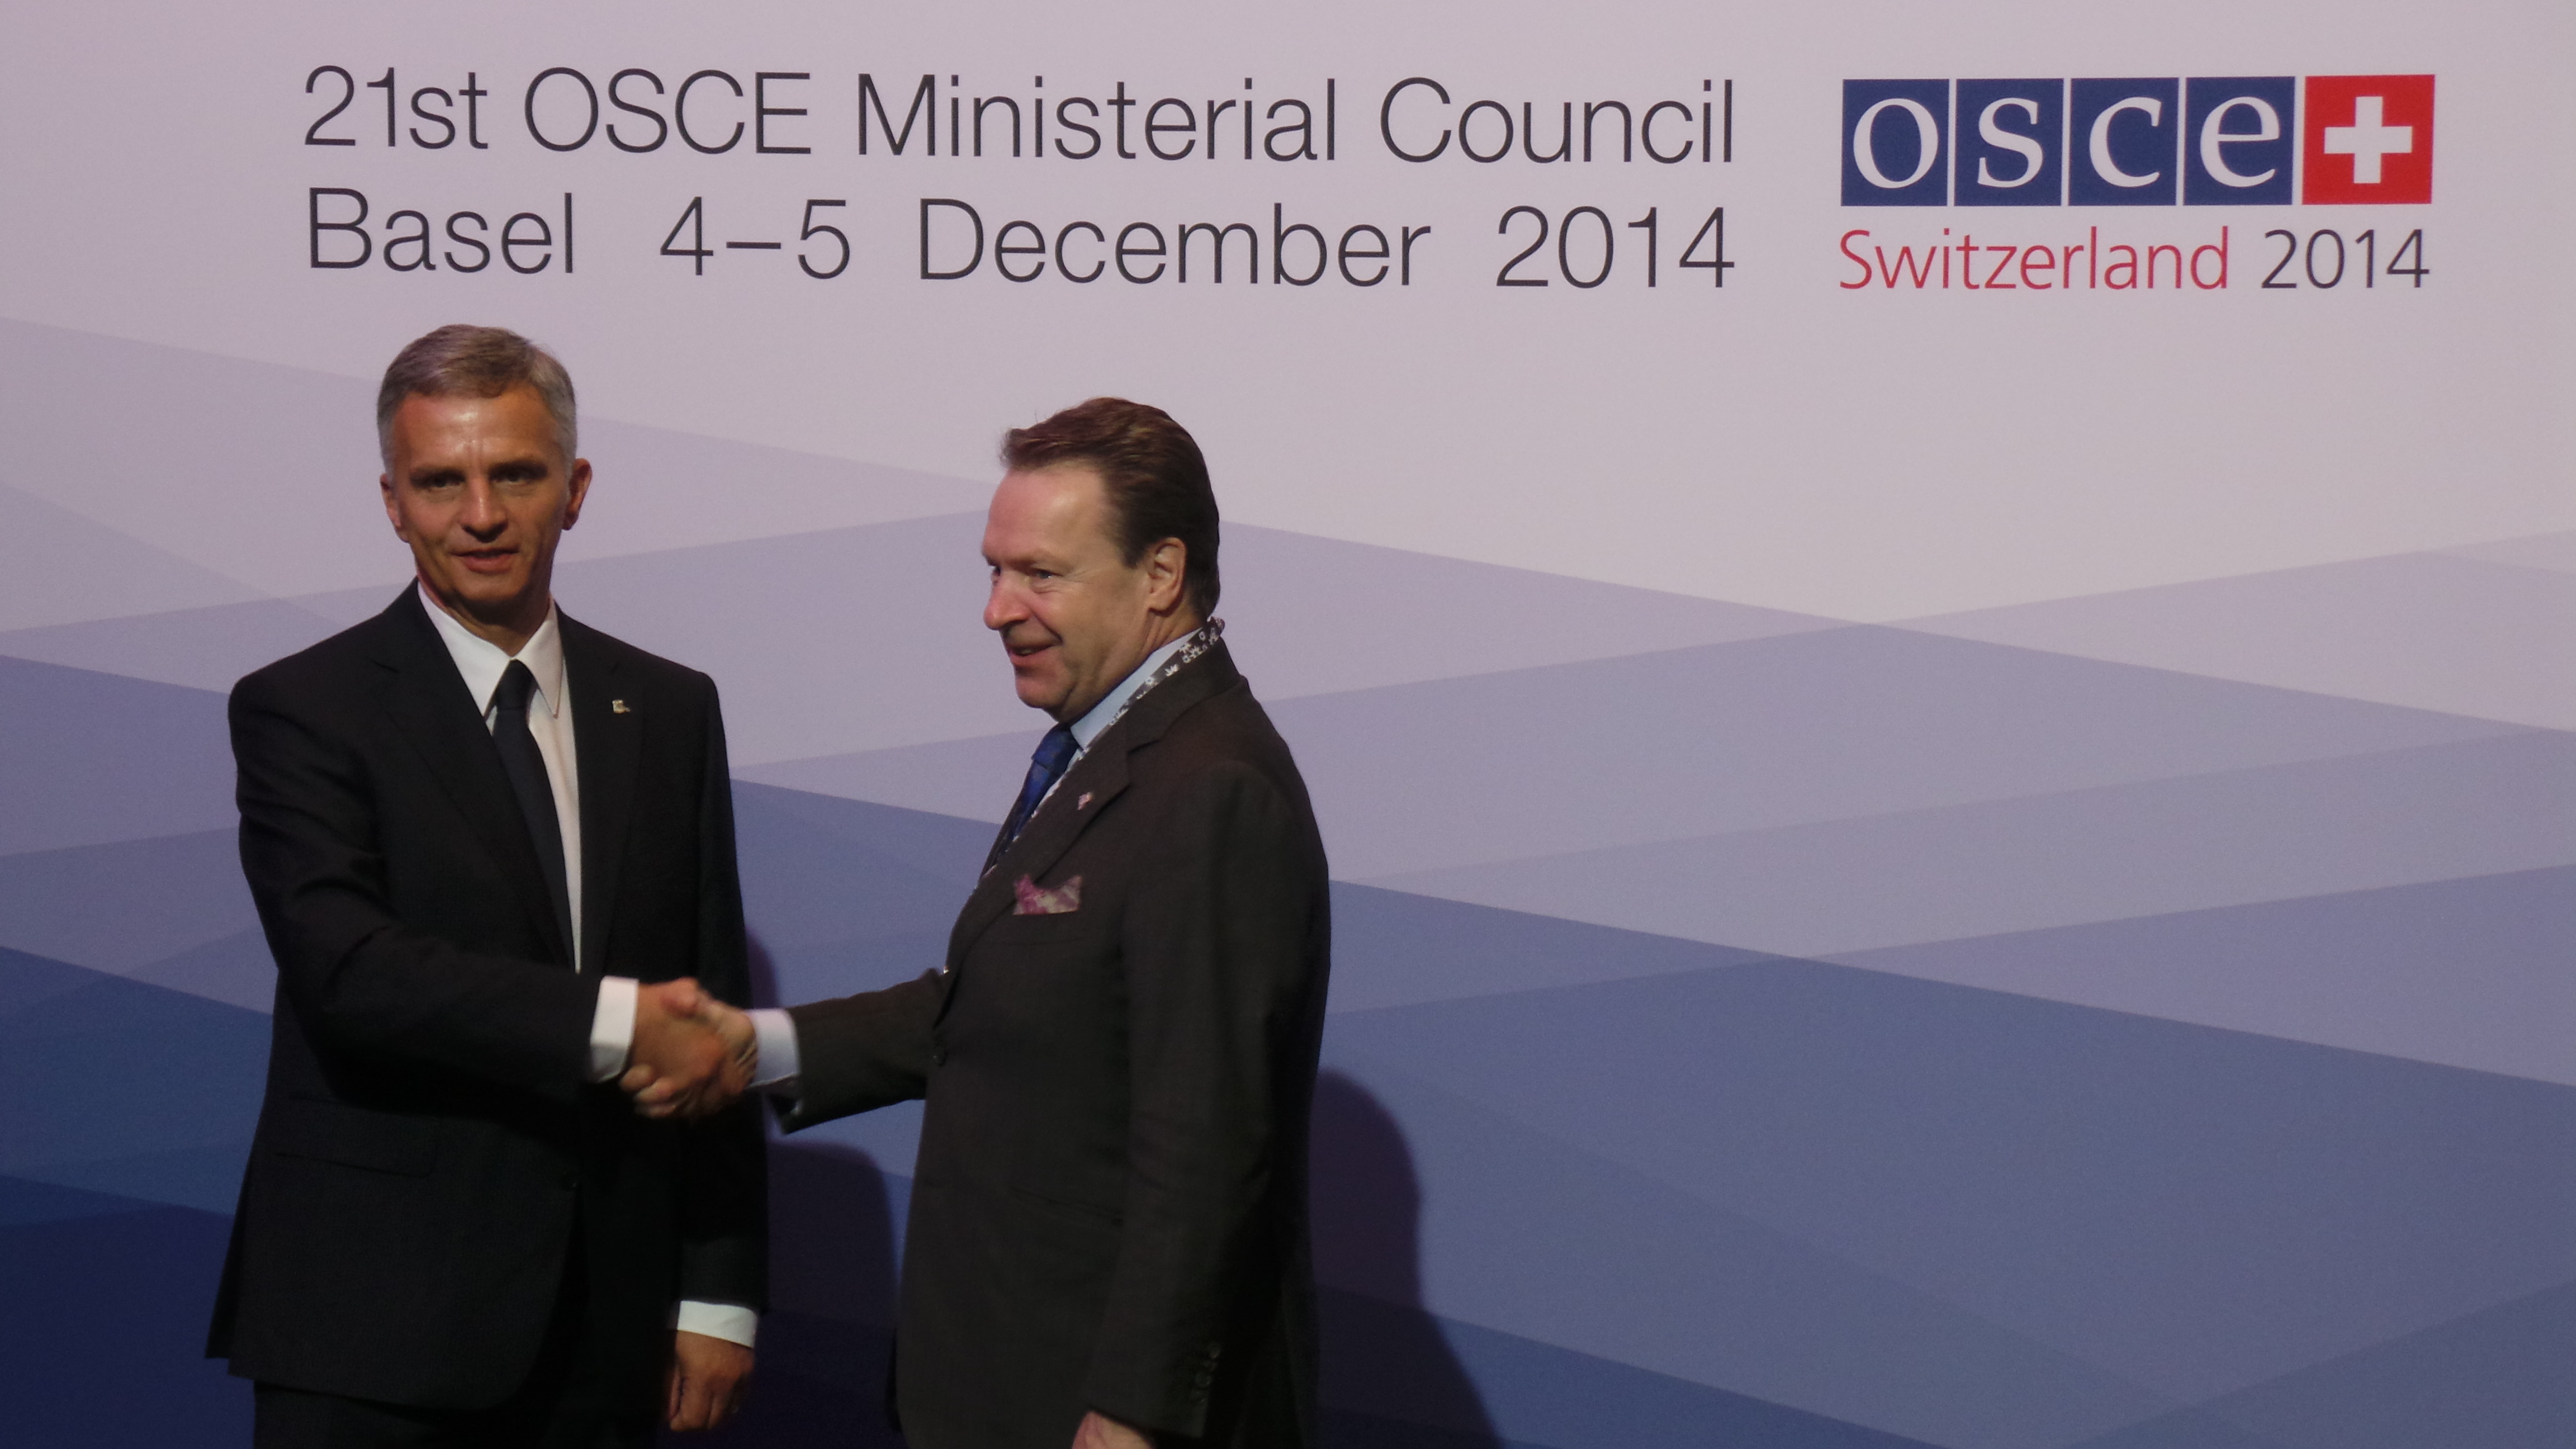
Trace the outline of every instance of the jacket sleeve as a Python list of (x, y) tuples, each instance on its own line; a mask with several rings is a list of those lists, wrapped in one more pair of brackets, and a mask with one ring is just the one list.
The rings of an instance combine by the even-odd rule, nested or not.
[(576, 1100), (585, 1078), (598, 983), (549, 965), (474, 951), (404, 925), (392, 911), (373, 798), (356, 752), (297, 705), (277, 682), (256, 674), (239, 683), (230, 699), (229, 722), (236, 763), (242, 865), (290, 1003), (305, 1031), (324, 1049), (383, 1059), (405, 1059), (565, 1102)]
[(799, 1072), (796, 1099), (780, 1113), (786, 1130), (791, 1131), (924, 1095), (933, 1046), (931, 1030), (943, 994), (940, 976), (934, 971), (894, 987), (790, 1008), (796, 1030)]
[(1283, 1116), (1304, 1106), (1282, 1100), (1303, 1079), (1298, 1058), (1315, 983), (1309, 950), (1324, 889), (1305, 818), (1257, 770), (1230, 763), (1191, 781), (1156, 834), (1128, 900), (1122, 945), (1127, 992), (1131, 1091), (1127, 1180), (1119, 1256), (1084, 1389), (1090, 1407), (1131, 1425), (1188, 1437), (1202, 1434), (1225, 1331), (1268, 1278), (1258, 1268), (1276, 1261), (1276, 1237), (1292, 1228), (1264, 1215), (1283, 1173)]
[[(767, 1150), (756, 1100), (748, 1099), (685, 1129), (680, 1176), (680, 1298), (765, 1309), (767, 1304)], [(736, 852), (729, 763), (720, 706), (711, 681), (705, 687), (705, 748), (700, 777), (696, 975), (704, 989), (737, 1007), (750, 1005), (749, 955)]]

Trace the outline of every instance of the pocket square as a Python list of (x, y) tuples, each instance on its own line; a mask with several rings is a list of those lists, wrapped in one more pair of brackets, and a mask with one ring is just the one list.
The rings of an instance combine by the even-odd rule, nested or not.
[(1080, 909), (1082, 877), (1078, 875), (1067, 878), (1061, 885), (1053, 888), (1043, 888), (1036, 885), (1030, 876), (1024, 875), (1014, 883), (1015, 900), (1014, 915), (1047, 915), (1073, 913)]

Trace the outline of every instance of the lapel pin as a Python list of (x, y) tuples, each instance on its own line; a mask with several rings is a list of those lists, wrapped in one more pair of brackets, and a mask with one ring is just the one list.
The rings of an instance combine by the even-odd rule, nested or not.
[(1076, 807), (1078, 811), (1086, 807), (1094, 797), (1092, 792), (1084, 792), (1077, 799)]
[(627, 714), (632, 712), (627, 702), (622, 699), (612, 699), (611, 704), (612, 712), (616, 714)]

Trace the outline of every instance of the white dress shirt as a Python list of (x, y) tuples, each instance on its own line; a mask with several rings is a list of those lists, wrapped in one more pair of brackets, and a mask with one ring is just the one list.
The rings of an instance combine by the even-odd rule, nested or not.
[[(473, 698), (481, 702), (487, 731), (497, 726), (494, 696), (513, 658), (527, 665), (536, 683), (527, 722), (547, 772), (562, 838), (575, 970), (581, 972), (582, 866), (577, 749), (557, 612), (550, 603), (546, 619), (515, 656), (466, 629), (421, 585), (417, 585), (424, 606)], [(602, 975), (590, 1036), (589, 1080), (600, 1083), (620, 1077), (628, 1066), (638, 1005), (638, 982), (632, 978)], [(751, 1346), (756, 1331), (757, 1313), (738, 1305), (682, 1301), (675, 1314), (674, 1327)]]
[[(1040, 802), (1040, 809), (1086, 753), (1093, 742), (1112, 724), (1140, 690), (1194, 636), (1185, 634), (1154, 651), (1070, 728), (1078, 749)], [(751, 1085), (756, 1089), (791, 1098), (796, 1094), (796, 1080), (801, 1070), (800, 1048), (791, 1015), (783, 1008), (764, 1008), (749, 1012), (756, 1034), (759, 1056)]]

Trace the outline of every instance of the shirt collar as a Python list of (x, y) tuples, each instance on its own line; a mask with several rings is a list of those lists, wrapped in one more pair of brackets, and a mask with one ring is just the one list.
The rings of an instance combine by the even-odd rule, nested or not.
[(547, 617), (515, 657), (465, 628), (429, 595), (424, 585), (416, 584), (424, 607), (481, 712), (489, 714), (493, 695), (513, 657), (527, 664), (534, 677), (539, 705), (549, 717), (560, 717), (563, 708), (565, 669), (556, 607), (550, 602)]
[(1161, 667), (1194, 638), (1196, 634), (1185, 634), (1154, 651), (1088, 712), (1070, 727), (1078, 747), (1085, 750), (1112, 722)]

